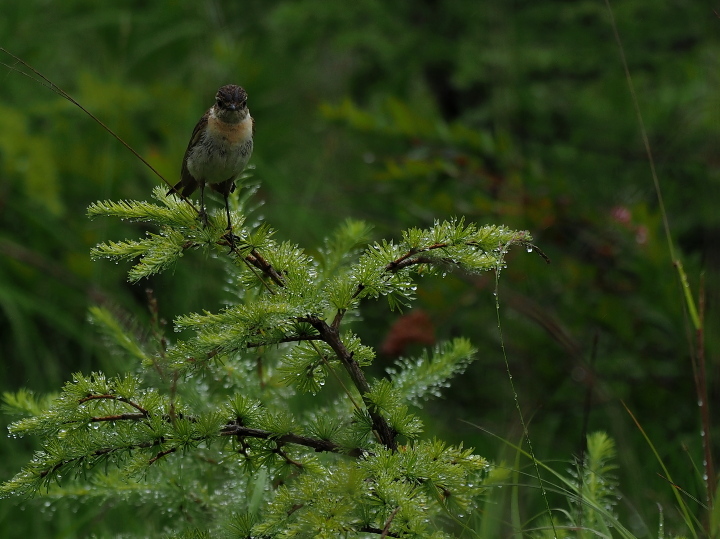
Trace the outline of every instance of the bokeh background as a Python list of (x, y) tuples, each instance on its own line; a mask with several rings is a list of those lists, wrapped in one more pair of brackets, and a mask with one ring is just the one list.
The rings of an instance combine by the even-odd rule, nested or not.
[[(513, 252), (499, 282), (499, 314), (507, 358), (537, 458), (566, 470), (586, 431), (606, 430), (617, 440), (622, 520), (640, 536), (656, 536), (660, 503), (668, 530), (683, 531), (671, 488), (622, 402), (633, 411), (682, 489), (704, 502), (699, 414), (691, 364), (698, 348), (668, 247), (649, 166), (606, 4), (599, 0), (547, 1), (447, 0), (326, 2), (278, 0), (102, 3), (86, 0), (6, 2), (0, 10), (0, 45), (26, 60), (105, 122), (173, 182), (193, 127), (221, 84), (238, 83), (246, 87), (257, 126), (253, 163), (260, 186), (256, 213), (278, 230), (277, 237), (294, 241), (312, 252), (347, 217), (373, 223), (375, 239), (398, 237), (402, 229), (452, 217), (528, 230), (552, 264), (533, 253)], [(97, 199), (148, 198), (158, 178), (77, 108), (27, 77), (0, 66), (0, 390), (27, 388), (39, 393), (57, 391), (74, 371), (115, 373), (137, 368), (126, 358), (108, 353), (87, 319), (88, 306), (101, 304), (142, 329), (149, 317), (146, 288), (152, 289), (165, 319), (196, 309), (218, 309), (225, 299), (220, 265), (214, 260), (187, 255), (174, 271), (134, 286), (126, 282), (127, 265), (90, 261), (88, 250), (98, 242), (142, 235), (142, 225), (86, 219), (85, 208)], [(717, 2), (623, 0), (612, 5), (654, 157), (674, 245), (685, 266), (693, 295), (704, 297), (706, 370), (713, 405), (718, 402), (718, 285), (720, 226), (720, 20)], [(522, 435), (498, 331), (494, 276), (453, 276), (425, 281), (412, 310), (391, 313), (385, 302), (368, 303), (356, 330), (382, 353), (375, 371), (380, 375), (398, 354), (414, 354), (430, 343), (463, 334), (479, 348), (479, 359), (443, 398), (422, 409), (429, 433), (474, 447), (496, 463), (508, 458), (504, 445), (475, 426), (517, 443)], [(75, 500), (0, 503), (0, 526), (4, 537), (65, 537), (143, 533), (132, 506), (84, 504), (80, 492)], [(37, 441), (0, 438), (0, 479), (10, 478), (30, 457)], [(522, 497), (529, 515), (544, 502), (530, 488)], [(703, 508), (689, 501), (701, 519)], [(13, 417), (1, 416), (2, 430)]]

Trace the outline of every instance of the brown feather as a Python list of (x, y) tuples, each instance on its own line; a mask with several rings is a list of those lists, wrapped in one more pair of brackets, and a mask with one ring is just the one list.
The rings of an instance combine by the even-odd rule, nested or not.
[(210, 111), (208, 110), (198, 122), (194, 129), (184, 155), (181, 171), (181, 180), (168, 191), (167, 195), (174, 193), (180, 193), (185, 197), (190, 196), (199, 186), (197, 180), (192, 176), (187, 168), (187, 159), (191, 148), (196, 144), (207, 125)]

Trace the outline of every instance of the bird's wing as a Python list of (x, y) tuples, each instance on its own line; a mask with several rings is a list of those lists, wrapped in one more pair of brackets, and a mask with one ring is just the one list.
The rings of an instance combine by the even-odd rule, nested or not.
[(167, 193), (169, 194), (182, 191), (182, 195), (186, 197), (192, 194), (198, 188), (199, 184), (197, 180), (191, 175), (187, 167), (187, 160), (191, 149), (198, 142), (208, 123), (209, 112), (208, 110), (198, 122), (195, 127), (192, 134), (183, 158), (181, 173), (181, 180)]

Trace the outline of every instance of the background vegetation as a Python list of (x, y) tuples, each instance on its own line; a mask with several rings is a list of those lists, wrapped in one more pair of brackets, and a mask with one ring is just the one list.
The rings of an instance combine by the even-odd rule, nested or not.
[[(617, 442), (622, 513), (636, 534), (656, 535), (659, 502), (670, 530), (683, 531), (671, 489), (621, 401), (633, 411), (682, 489), (704, 502), (700, 427), (692, 366), (695, 343), (663, 232), (657, 201), (607, 9), (601, 1), (492, 2), (487, 0), (327, 3), (319, 0), (174, 3), (127, 2), (113, 8), (84, 0), (11, 3), (0, 18), (0, 44), (31, 63), (105, 122), (168, 178), (175, 178), (190, 131), (220, 84), (236, 81), (248, 90), (257, 132), (253, 162), (263, 205), (258, 211), (288, 240), (314, 246), (348, 216), (373, 222), (378, 238), (455, 215), (529, 231), (553, 263), (547, 267), (539, 257), (514, 255), (500, 282), (501, 319), (507, 355), (537, 456), (547, 462), (579, 453), (586, 430), (606, 430)], [(19, 74), (4, 70), (0, 94), (0, 388), (55, 392), (73, 371), (102, 369), (111, 374), (133, 368), (124, 358), (107, 355), (86, 317), (89, 305), (108, 306), (142, 327), (149, 318), (145, 288), (153, 288), (164, 318), (223, 303), (220, 270), (212, 260), (195, 257), (178, 266), (174, 275), (160, 276), (138, 286), (126, 284), (126, 267), (90, 262), (89, 249), (100, 241), (136, 235), (135, 225), (87, 220), (85, 210), (95, 199), (147, 198), (157, 180), (144, 166), (75, 107)], [(707, 371), (714, 403), (718, 398), (718, 241), (720, 24), (710, 2), (624, 0), (612, 6), (654, 153), (673, 238), (696, 293), (704, 276)], [(378, 301), (357, 331), (391, 357), (429, 344), (416, 336), (470, 336), (481, 356), (446, 399), (424, 408), (425, 417), (444, 438), (476, 447), (478, 453), (497, 462), (507, 457), (502, 445), (470, 424), (518, 441), (519, 424), (498, 338), (493, 277), (459, 277), (429, 282), (420, 298), (421, 309), (400, 316)], [(5, 501), (0, 504), (0, 526), (14, 536), (67, 536), (138, 531), (141, 522), (127, 520), (128, 507), (83, 507), (73, 499), (50, 505)], [(2, 440), (0, 478), (10, 478), (29, 457), (33, 441)], [(534, 491), (521, 495), (529, 513), (543, 508)]]

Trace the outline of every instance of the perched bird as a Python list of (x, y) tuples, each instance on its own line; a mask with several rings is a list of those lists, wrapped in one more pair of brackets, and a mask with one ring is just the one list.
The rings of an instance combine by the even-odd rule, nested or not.
[(215, 98), (215, 104), (204, 114), (195, 127), (184, 155), (181, 171), (181, 179), (167, 194), (179, 193), (186, 198), (200, 186), (200, 218), (204, 225), (208, 225), (204, 201), (204, 190), (207, 183), (215, 191), (223, 195), (228, 223), (227, 229), (232, 230), (228, 200), (229, 195), (235, 190), (235, 181), (245, 168), (253, 150), (254, 120), (250, 115), (247, 105), (248, 94), (242, 87), (235, 85), (224, 85), (218, 91)]

